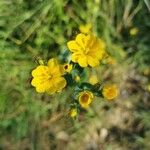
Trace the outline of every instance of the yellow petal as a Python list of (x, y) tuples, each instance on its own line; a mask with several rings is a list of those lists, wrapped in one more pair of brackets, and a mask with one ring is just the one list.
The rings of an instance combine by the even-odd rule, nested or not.
[(43, 84), (44, 82), (48, 82), (48, 77), (44, 76), (38, 76), (40, 77), (36, 77), (32, 79), (31, 84), (31, 85), (36, 86), (40, 85), (38, 84)]
[(56, 88), (54, 88), (53, 86), (49, 88), (46, 92), (51, 95), (55, 93), (56, 92)]
[(87, 45), (86, 46), (90, 48), (92, 48), (96, 43), (96, 37), (95, 39), (94, 35), (90, 34), (88, 35), (87, 36)]
[(39, 66), (35, 69), (32, 71), (32, 75), (33, 77), (40, 76), (44, 74), (47, 69), (48, 71), (48, 67), (47, 66), (43, 66), (41, 65)]
[(90, 96), (91, 100), (93, 100), (94, 96), (92, 92), (86, 91), (86, 94), (87, 92)]
[(63, 89), (66, 85), (67, 84), (65, 78), (61, 77), (57, 78), (56, 78), (53, 83), (54, 83), (55, 88), (56, 86), (57, 91), (59, 91)]
[(71, 42), (70, 40), (67, 44), (68, 47), (71, 52), (76, 52), (81, 50), (81, 48), (73, 39)]
[(48, 67), (52, 69), (56, 67), (57, 65), (58, 67), (58, 63), (57, 59), (53, 58), (51, 59), (49, 59), (48, 64), (47, 62)]
[(99, 65), (99, 60), (96, 58), (94, 58), (90, 56), (88, 56), (88, 60), (87, 58), (88, 62), (88, 63), (91, 67), (95, 67)]
[(36, 86), (36, 90), (37, 92), (42, 93), (44, 92), (51, 87), (51, 83), (50, 85), (49, 82), (45, 82)]
[(78, 59), (78, 62), (81, 67), (87, 67), (88, 65), (86, 57), (82, 56), (84, 57), (80, 56)]
[(53, 76), (57, 77), (62, 75), (63, 73), (61, 70), (61, 66), (54, 66), (56, 67), (51, 69), (51, 74), (52, 72)]
[(80, 104), (84, 109), (85, 107), (85, 109), (89, 107), (89, 104)]
[(77, 61), (79, 58), (81, 54), (77, 53), (73, 53), (71, 57), (71, 58), (73, 62), (77, 62)]
[(79, 29), (81, 33), (85, 33), (85, 34), (90, 32), (92, 28), (92, 24), (90, 23), (89, 23), (85, 25), (80, 25)]
[(85, 35), (81, 33), (82, 34), (78, 34), (76, 38), (76, 42), (77, 42), (79, 46), (80, 44), (81, 48), (83, 48), (84, 49), (86, 45), (86, 35)]
[(45, 88), (41, 88), (39, 85), (37, 88), (36, 86), (36, 91), (39, 93), (44, 93), (45, 92)]
[(33, 78), (31, 82), (32, 87), (33, 86), (37, 86), (39, 83), (40, 82), (38, 78)]
[(52, 76), (61, 76), (61, 69), (59, 64), (58, 63), (57, 59), (53, 58), (49, 60), (48, 63), (48, 67), (51, 73), (52, 74), (54, 75)]
[(93, 42), (90, 42), (92, 43), (87, 45), (91, 48), (90, 49), (89, 54), (90, 56), (98, 58), (99, 60), (102, 59), (103, 56), (105, 52), (105, 45), (103, 41), (99, 39), (96, 39), (95, 36)]

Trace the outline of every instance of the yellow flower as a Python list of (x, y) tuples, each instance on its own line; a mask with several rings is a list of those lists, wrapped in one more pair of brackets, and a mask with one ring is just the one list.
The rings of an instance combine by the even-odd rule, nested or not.
[(118, 90), (116, 85), (108, 85), (104, 86), (102, 93), (105, 98), (109, 100), (111, 100), (115, 98), (115, 96), (116, 98), (118, 94)]
[(130, 29), (130, 35), (133, 36), (137, 35), (139, 31), (138, 28), (134, 27)]
[(100, 59), (101, 61), (105, 52), (105, 45), (103, 41), (95, 37), (94, 35), (90, 34), (86, 35), (81, 33), (77, 35), (76, 39), (68, 42), (67, 45), (69, 49), (73, 54), (72, 55), (72, 61), (79, 64), (82, 67), (87, 67), (88, 65), (92, 67), (98, 66), (100, 63)]
[(91, 75), (89, 79), (89, 83), (91, 83), (93, 85), (97, 83), (98, 83), (98, 79), (97, 75)]
[(53, 58), (49, 60), (47, 66), (41, 65), (37, 67), (37, 68), (32, 71), (32, 77), (33, 75), (32, 83), (31, 81), (32, 86), (36, 87), (36, 91), (40, 93), (42, 93), (46, 92), (50, 94), (52, 94), (56, 92), (61, 91), (66, 85), (66, 81), (64, 77), (62, 77), (62, 72), (61, 74), (60, 66), (57, 61), (57, 60)]
[(67, 72), (70, 73), (72, 69), (72, 64), (65, 64), (61, 66), (61, 70), (63, 74)]
[(86, 108), (88, 108), (89, 104), (92, 102), (94, 97), (92, 92), (88, 91), (84, 91), (80, 93), (79, 96), (79, 102), (81, 106), (81, 107)]
[(80, 25), (79, 29), (81, 33), (82, 33), (86, 34), (90, 32), (92, 28), (92, 24), (90, 23), (84, 25)]
[(70, 117), (72, 117), (73, 118), (77, 116), (77, 109), (76, 108), (72, 108), (69, 113)]

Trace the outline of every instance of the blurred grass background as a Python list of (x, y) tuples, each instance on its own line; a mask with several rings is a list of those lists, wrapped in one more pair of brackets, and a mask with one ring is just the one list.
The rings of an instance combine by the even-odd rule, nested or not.
[[(94, 150), (129, 150), (150, 150), (150, 109), (149, 111), (150, 103), (149, 101), (150, 97), (150, 51), (150, 36), (149, 32), (150, 28), (150, 2), (147, 0), (85, 0), (81, 1), (77, 0), (14, 0), (1, 0), (0, 3), (0, 150), (46, 150), (50, 149), (71, 150), (77, 149)], [(44, 60), (62, 53), (66, 48), (66, 42), (70, 39), (74, 38), (78, 31), (79, 25), (88, 23), (92, 23), (93, 29), (95, 34), (103, 39), (106, 43), (108, 52), (115, 60), (115, 64), (104, 67), (100, 67), (95, 71), (100, 80), (113, 81), (117, 83), (120, 89), (120, 94), (117, 100), (112, 103), (97, 99), (86, 114), (81, 115), (79, 120), (74, 121), (62, 112), (67, 109), (66, 99), (68, 99), (69, 89), (66, 89), (65, 93), (59, 94), (55, 96), (48, 96), (44, 94), (37, 94), (30, 84), (31, 78), (31, 70), (37, 65), (35, 62), (35, 56), (40, 56)], [(130, 30), (137, 27), (138, 31), (137, 35), (131, 35)]]

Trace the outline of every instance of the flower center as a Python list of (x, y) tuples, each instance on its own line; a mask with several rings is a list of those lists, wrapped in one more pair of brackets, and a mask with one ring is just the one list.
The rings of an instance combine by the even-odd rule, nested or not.
[(52, 77), (52, 75), (48, 75), (48, 79), (51, 79)]
[(64, 68), (66, 71), (68, 69), (68, 65), (65, 65)]
[(81, 99), (83, 103), (87, 103), (89, 98), (89, 95), (87, 94), (83, 94), (81, 98)]

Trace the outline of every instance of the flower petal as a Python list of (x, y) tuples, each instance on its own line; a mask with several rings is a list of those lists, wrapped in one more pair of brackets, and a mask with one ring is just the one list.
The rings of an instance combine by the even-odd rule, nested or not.
[(49, 88), (46, 92), (51, 95), (55, 93), (56, 91), (56, 90), (53, 86)]
[(40, 82), (41, 81), (37, 78), (33, 78), (31, 82), (31, 85), (36, 87)]
[(57, 91), (59, 91), (63, 89), (66, 85), (67, 84), (65, 78), (61, 77), (57, 78), (55, 80), (54, 86), (56, 87)]
[(44, 72), (49, 69), (47, 68), (49, 67), (41, 65), (39, 66), (35, 69), (32, 71), (32, 75), (33, 77), (40, 76), (41, 76), (46, 73)]
[(96, 41), (96, 37), (95, 39), (94, 35), (90, 34), (88, 35), (87, 36), (87, 42), (86, 46), (91, 49), (95, 43)]
[(49, 68), (54, 68), (54, 67), (58, 66), (58, 62), (57, 59), (53, 58), (51, 60), (50, 58), (47, 64)]
[(68, 47), (71, 52), (74, 52), (81, 51), (81, 47), (75, 42), (77, 41), (71, 40), (73, 41), (69, 41), (67, 44)]
[(38, 93), (44, 93), (45, 92), (45, 88), (40, 88), (42, 87), (38, 86), (37, 85), (36, 90)]
[(86, 34), (90, 32), (92, 28), (92, 24), (90, 23), (89, 23), (85, 25), (80, 25), (79, 29), (81, 33), (85, 33)]
[(48, 67), (51, 73), (52, 74), (54, 75), (52, 76), (61, 76), (61, 69), (59, 64), (58, 63), (57, 59), (53, 58), (49, 60), (48, 63)]
[(90, 56), (88, 56), (88, 60), (87, 58), (88, 62), (88, 63), (91, 67), (95, 67), (99, 65), (99, 60), (96, 58), (94, 58)]
[(87, 67), (88, 66), (87, 59), (83, 54), (83, 58), (81, 55), (78, 59), (78, 62), (81, 67)]
[(36, 90), (38, 93), (42, 93), (48, 90), (51, 86), (50, 82), (44, 82), (44, 83), (36, 85)]
[(90, 95), (91, 100), (93, 100), (94, 96), (92, 92), (86, 91), (86, 93)]
[(89, 104), (81, 104), (83, 103), (79, 104), (84, 108), (85, 108), (85, 109), (89, 107)]
[(81, 33), (79, 34), (78, 34), (76, 38), (76, 43), (77, 41), (78, 45), (80, 45), (82, 49), (85, 49), (86, 43), (86, 35), (85, 35)]
[(77, 53), (73, 53), (71, 57), (71, 58), (73, 62), (77, 62), (77, 61), (79, 58), (81, 54)]

